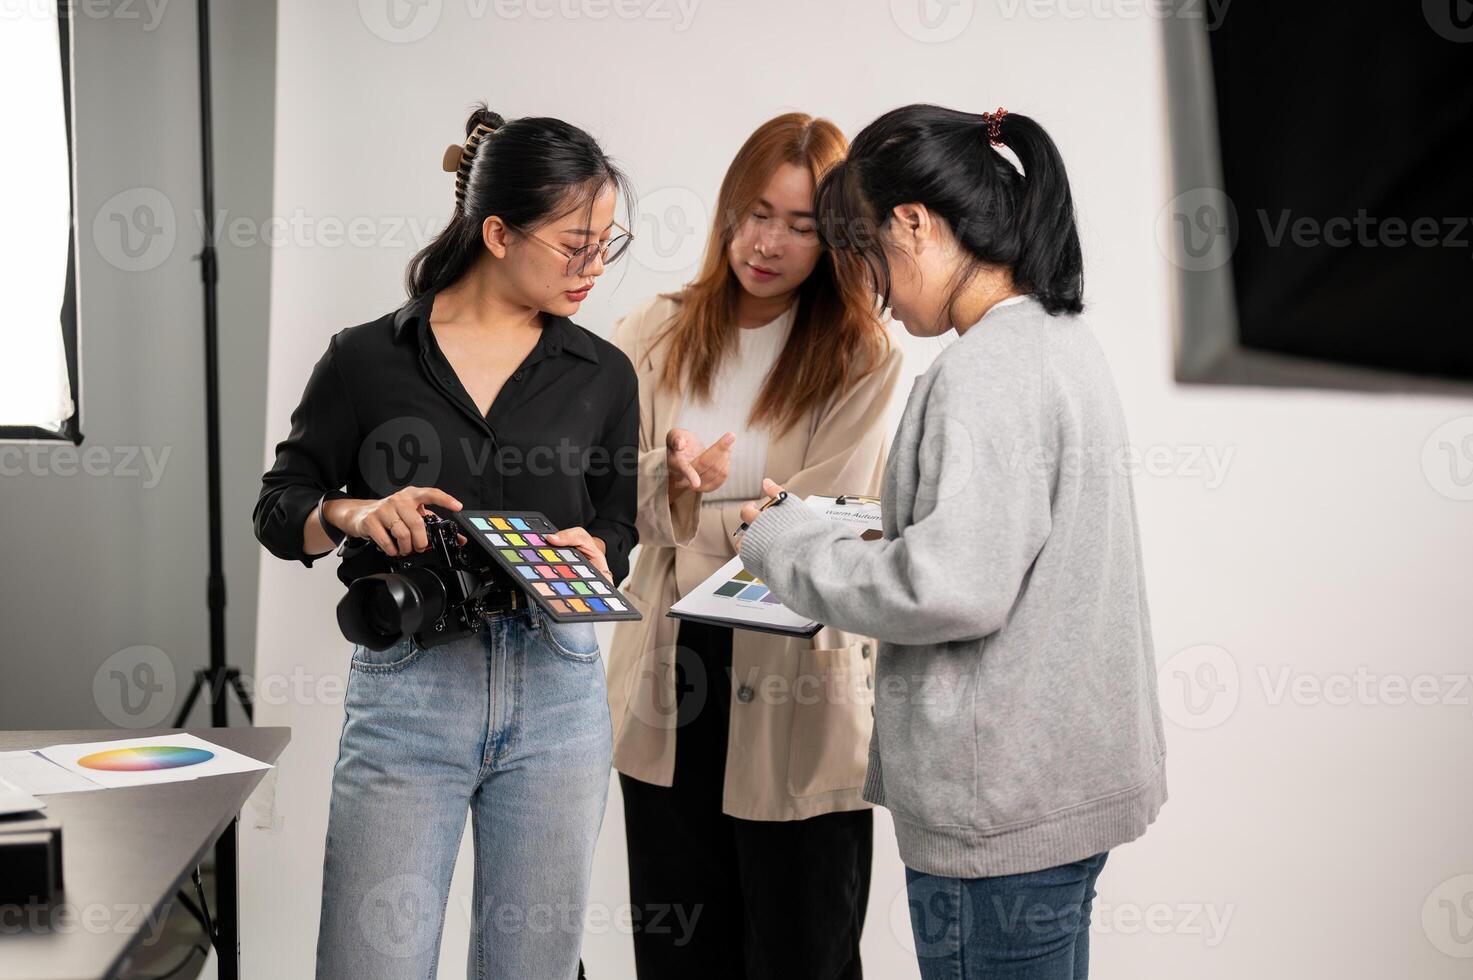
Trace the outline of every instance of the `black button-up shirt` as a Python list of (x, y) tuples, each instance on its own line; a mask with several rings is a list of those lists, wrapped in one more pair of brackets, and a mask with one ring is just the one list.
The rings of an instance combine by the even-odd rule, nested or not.
[[(271, 469), (265, 474), (254, 516), (257, 537), (277, 557), (313, 563), (303, 548), (303, 524), (323, 495), (346, 488), (346, 497), (376, 500), (406, 486), (437, 487), (457, 498), (467, 509), (541, 510), (558, 527), (582, 526), (607, 544), (607, 562), (616, 583), (627, 575), (629, 554), (638, 539), (635, 527), (639, 407), (636, 372), (616, 346), (562, 317), (547, 316), (535, 347), (502, 387), (484, 418), (458, 378), (428, 326), (434, 292), (418, 295), (397, 312), (337, 333), (314, 369)], [(344, 582), (386, 568), (388, 560), (376, 547), (346, 553), (338, 575)]]

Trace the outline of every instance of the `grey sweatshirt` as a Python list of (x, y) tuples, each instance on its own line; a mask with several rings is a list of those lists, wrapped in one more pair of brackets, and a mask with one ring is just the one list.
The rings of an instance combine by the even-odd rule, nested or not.
[(903, 863), (917, 871), (954, 878), (1022, 873), (1080, 860), (1141, 836), (1166, 798), (1163, 734), (1123, 412), (1103, 353), (1080, 317), (1052, 317), (1030, 298), (994, 308), (942, 353), (913, 387), (887, 461), (883, 489), (884, 540), (866, 542), (792, 498), (761, 513), (741, 542), (742, 562), (796, 613), (882, 641), (876, 660), (875, 718), (864, 798), (892, 810)]

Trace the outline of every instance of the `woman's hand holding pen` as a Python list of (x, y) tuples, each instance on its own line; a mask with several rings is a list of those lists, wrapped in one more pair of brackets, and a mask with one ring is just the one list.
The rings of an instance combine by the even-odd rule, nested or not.
[(672, 500), (680, 493), (692, 489), (707, 492), (715, 491), (723, 484), (728, 474), (732, 447), (735, 441), (735, 433), (727, 432), (710, 447), (705, 447), (693, 433), (686, 429), (672, 428), (667, 435), (668, 494)]
[(763, 482), (763, 491), (766, 496), (762, 499), (751, 501), (743, 505), (740, 512), (741, 524), (737, 531), (737, 535), (741, 535), (764, 509), (786, 498), (787, 493), (784, 487), (769, 478), (765, 478)]

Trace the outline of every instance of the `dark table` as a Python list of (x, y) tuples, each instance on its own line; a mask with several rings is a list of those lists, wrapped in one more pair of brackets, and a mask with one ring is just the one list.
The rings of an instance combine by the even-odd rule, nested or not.
[[(216, 854), (216, 899), (210, 911), (218, 932), (214, 939), (221, 980), (239, 978), (239, 935), (237, 817), (246, 799), (270, 769), (147, 786), (44, 796), (43, 818), (62, 824), (64, 893), (49, 924), (38, 910), (8, 906), (0, 914), (0, 980), (77, 980), (115, 977), (126, 965), (132, 950), (150, 934), (176, 893), (213, 846)], [(183, 730), (258, 760), (274, 764), (290, 739), (287, 727), (195, 728)], [(0, 731), (0, 751), (41, 748), (49, 745), (179, 733), (180, 729), (117, 730)]]

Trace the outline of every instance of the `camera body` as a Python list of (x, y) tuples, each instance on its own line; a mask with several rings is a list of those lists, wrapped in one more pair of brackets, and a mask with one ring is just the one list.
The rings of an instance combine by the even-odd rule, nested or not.
[[(349, 640), (376, 651), (388, 649), (409, 633), (420, 648), (428, 649), (481, 632), (490, 613), (517, 608), (522, 602), (520, 591), (491, 560), (472, 547), (459, 542), (461, 531), (455, 522), (432, 513), (424, 517), (430, 546), (427, 551), (391, 559), (390, 570), (353, 579), (336, 609), (340, 631)], [(376, 547), (371, 542), (359, 547)]]

